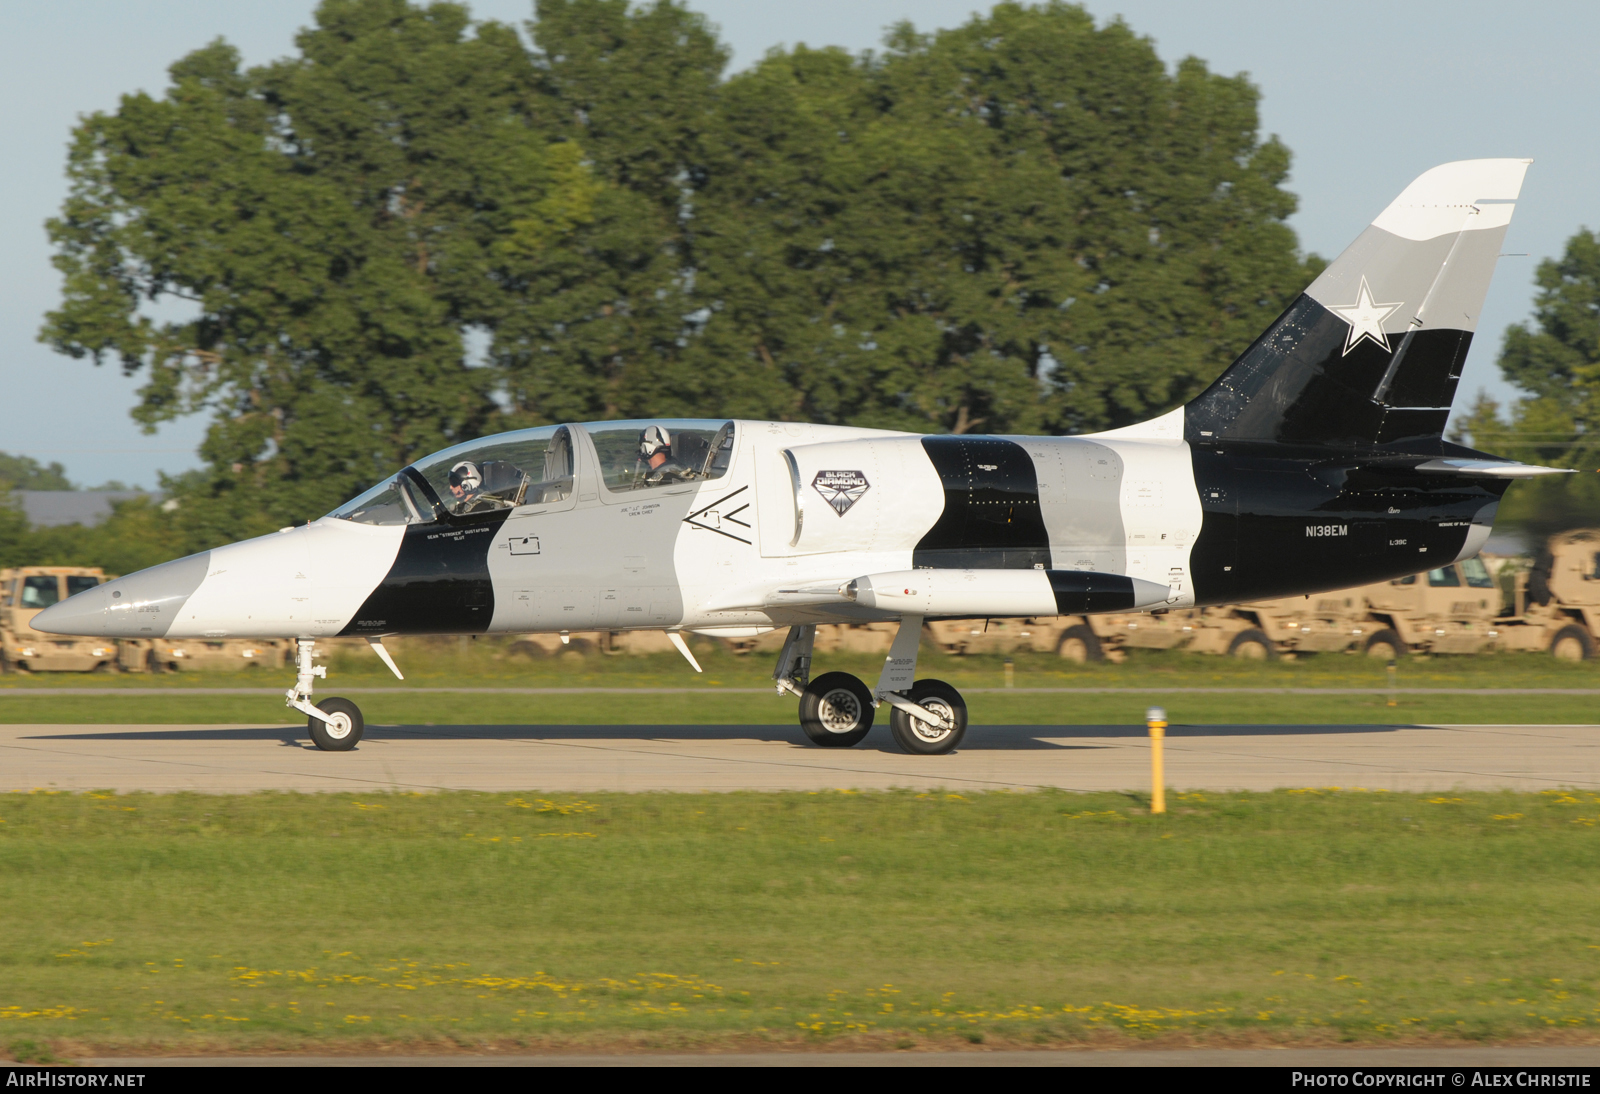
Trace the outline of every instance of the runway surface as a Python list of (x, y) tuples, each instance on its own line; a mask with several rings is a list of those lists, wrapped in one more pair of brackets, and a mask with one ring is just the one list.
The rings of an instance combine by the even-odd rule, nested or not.
[[(326, 754), (311, 747), (302, 724), (292, 725), (0, 725), (0, 791), (100, 789), (197, 792), (426, 790), (675, 791), (794, 790), (893, 788), (1126, 790), (1149, 788), (1149, 744), (1143, 726), (973, 726), (959, 752), (934, 758), (895, 752), (883, 726), (855, 749), (821, 749), (805, 745), (798, 728), (781, 726), (370, 726), (356, 751)], [(1180, 789), (1257, 790), (1310, 786), (1400, 790), (1600, 788), (1600, 726), (1463, 726), (1240, 725), (1172, 727), (1166, 745), (1167, 783)]]

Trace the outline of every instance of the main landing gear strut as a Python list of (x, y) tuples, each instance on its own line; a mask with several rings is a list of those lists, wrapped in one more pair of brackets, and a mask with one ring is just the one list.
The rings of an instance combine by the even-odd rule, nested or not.
[(360, 709), (351, 701), (338, 697), (325, 698), (319, 705), (311, 702), (315, 677), (326, 678), (326, 667), (314, 665), (315, 642), (311, 639), (298, 639), (296, 656), (297, 674), (295, 686), (286, 692), (286, 705), (307, 715), (309, 733), (316, 748), (326, 751), (346, 751), (354, 748), (364, 733), (364, 720)]
[(967, 707), (956, 688), (934, 679), (914, 680), (923, 618), (907, 614), (902, 620), (876, 687), (870, 689), (860, 678), (845, 672), (830, 672), (810, 680), (815, 625), (791, 626), (772, 677), (779, 695), (787, 691), (799, 695), (799, 724), (810, 741), (821, 747), (852, 747), (864, 739), (872, 726), (876, 707), (889, 703), (891, 732), (897, 746), (907, 753), (931, 755), (949, 753), (959, 745), (967, 725)]

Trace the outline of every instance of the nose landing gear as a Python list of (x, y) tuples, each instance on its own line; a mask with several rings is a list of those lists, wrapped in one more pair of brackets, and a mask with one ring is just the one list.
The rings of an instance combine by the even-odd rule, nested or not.
[(891, 705), (891, 735), (902, 752), (924, 755), (946, 754), (958, 747), (967, 727), (967, 707), (958, 690), (940, 680), (914, 680), (923, 617), (908, 615), (903, 617), (876, 688), (869, 689), (861, 679), (845, 672), (827, 672), (812, 682), (809, 678), (815, 626), (792, 626), (772, 676), (779, 695), (787, 691), (800, 696), (799, 720), (806, 737), (818, 747), (853, 747), (865, 738), (873, 725), (875, 708), (882, 702)]
[(296, 656), (297, 674), (295, 686), (286, 692), (286, 705), (307, 715), (309, 733), (316, 748), (326, 751), (346, 751), (354, 748), (364, 733), (364, 719), (358, 706), (349, 700), (338, 697), (326, 698), (319, 706), (311, 702), (315, 677), (326, 677), (326, 667), (314, 665), (315, 640), (298, 639)]

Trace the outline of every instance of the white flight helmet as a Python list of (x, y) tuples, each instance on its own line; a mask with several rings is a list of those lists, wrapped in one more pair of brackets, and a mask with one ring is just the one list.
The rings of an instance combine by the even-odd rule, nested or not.
[(449, 474), (449, 484), (453, 487), (458, 487), (469, 492), (477, 490), (482, 484), (482, 475), (477, 465), (470, 461), (461, 461), (452, 467)]
[(640, 454), (647, 458), (653, 455), (660, 450), (671, 446), (671, 436), (663, 426), (657, 425), (650, 425), (642, 432), (639, 447)]

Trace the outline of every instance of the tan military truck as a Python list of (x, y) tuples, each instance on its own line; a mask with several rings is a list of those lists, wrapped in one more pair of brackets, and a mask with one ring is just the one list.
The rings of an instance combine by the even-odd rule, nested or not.
[(1508, 615), (1499, 621), (1500, 644), (1507, 649), (1547, 650), (1561, 660), (1583, 660), (1594, 656), (1600, 636), (1600, 529), (1577, 529), (1552, 536), (1531, 568), (1515, 573)]
[[(1272, 659), (1285, 654), (1363, 651), (1375, 657), (1392, 658), (1402, 653), (1474, 653), (1493, 648), (1547, 648), (1547, 641), (1525, 630), (1522, 645), (1508, 645), (1506, 622), (1501, 619), (1501, 595), (1483, 562), (1475, 558), (1409, 577), (1333, 593), (1165, 612), (938, 623), (929, 625), (939, 646), (951, 653), (1006, 652), (1019, 648), (1055, 652), (1076, 662), (1116, 658), (1127, 649), (1177, 649), (1250, 659)], [(1595, 589), (1600, 610), (1600, 578), (1596, 578)], [(1509, 626), (1526, 628), (1526, 621), (1516, 620)]]
[(96, 587), (108, 579), (100, 568), (35, 566), (0, 569), (0, 671), (112, 671), (117, 666), (118, 650), (114, 640), (102, 638), (76, 638), (33, 631), (29, 623), (38, 612), (74, 594)]
[(127, 672), (227, 671), (257, 666), (280, 670), (289, 661), (289, 642), (273, 639), (123, 639), (119, 657), (121, 668)]

